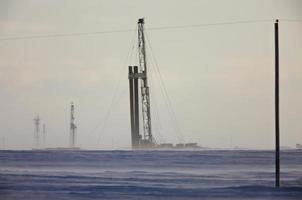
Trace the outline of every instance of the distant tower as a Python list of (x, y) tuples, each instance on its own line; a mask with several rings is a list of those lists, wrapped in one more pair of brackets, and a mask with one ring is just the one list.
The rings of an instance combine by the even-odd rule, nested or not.
[(76, 128), (77, 128), (74, 121), (75, 121), (74, 112), (74, 105), (72, 101), (71, 106), (70, 121), (70, 146), (71, 148), (75, 147)]
[(46, 126), (47, 125), (43, 124), (43, 131), (42, 129), (43, 133), (43, 146), (46, 147)]
[(35, 147), (38, 148), (39, 148), (39, 143), (40, 127), (40, 117), (38, 116), (35, 118), (34, 119), (35, 128), (34, 139)]

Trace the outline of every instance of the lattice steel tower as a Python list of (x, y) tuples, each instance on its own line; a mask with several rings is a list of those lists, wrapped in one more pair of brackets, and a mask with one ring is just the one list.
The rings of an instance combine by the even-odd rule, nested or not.
[(141, 99), (142, 105), (143, 124), (144, 134), (144, 141), (152, 143), (153, 141), (151, 126), (150, 102), (149, 87), (148, 88), (147, 72), (146, 51), (145, 45), (144, 26), (144, 19), (142, 18), (138, 20), (138, 40), (139, 60), (139, 72), (145, 75), (141, 78), (141, 91), (142, 101)]
[(35, 147), (38, 148), (39, 148), (40, 144), (39, 145), (40, 141), (40, 117), (38, 116), (35, 118), (34, 119), (35, 128), (34, 139)]
[[(149, 148), (154, 146), (155, 144), (152, 134), (151, 125), (150, 100), (149, 88), (148, 84), (147, 73), (146, 50), (145, 44), (144, 25), (144, 18), (138, 20), (138, 40), (139, 68), (136, 66), (129, 66), (129, 76), (128, 74), (129, 79), (130, 97), (130, 106), (131, 128), (132, 144), (132, 148)], [(138, 96), (138, 80), (140, 81), (141, 99), (142, 106), (143, 130), (143, 136), (139, 132), (139, 108), (138, 101), (139, 103)]]
[(77, 126), (75, 124), (74, 110), (74, 106), (73, 102), (71, 102), (71, 106), (70, 121), (70, 146), (71, 148), (75, 147), (76, 131)]

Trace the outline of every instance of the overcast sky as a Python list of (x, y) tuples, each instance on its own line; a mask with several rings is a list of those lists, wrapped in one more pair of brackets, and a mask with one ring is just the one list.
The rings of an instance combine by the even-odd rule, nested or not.
[[(147, 49), (151, 98), (153, 133), (159, 142), (197, 142), (203, 146), (226, 148), (237, 146), (251, 148), (274, 148), (274, 19), (280, 18), (280, 53), (281, 89), (280, 93), (281, 121), (281, 146), (293, 146), (297, 143), (302, 143), (302, 21), (287, 21), (282, 19), (302, 19), (302, 1), (298, 0), (198, 0), (149, 0), (89, 0), (26, 0), (0, 0), (0, 38), (19, 37), (38, 35), (61, 34), (136, 29), (137, 18), (145, 17), (146, 28), (202, 24), (254, 20), (269, 20), (253, 23), (158, 30), (145, 30), (150, 44)], [(1, 148), (18, 149), (29, 149), (33, 147), (34, 124), (33, 119), (38, 113), (41, 118), (41, 124), (45, 123), (47, 128), (46, 147), (68, 146), (70, 101), (74, 102), (77, 127), (77, 146), (86, 149), (130, 148), (130, 128), (127, 65), (137, 65), (136, 31), (132, 31), (91, 35), (10, 40), (0, 40), (0, 125)], [(165, 99), (161, 92), (159, 76), (155, 69), (156, 61), (173, 108), (176, 120), (172, 120), (171, 113), (166, 107)]]

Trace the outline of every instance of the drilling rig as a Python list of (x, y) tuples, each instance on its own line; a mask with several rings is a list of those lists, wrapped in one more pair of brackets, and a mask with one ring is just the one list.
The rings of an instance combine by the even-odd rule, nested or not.
[(70, 121), (70, 148), (74, 148), (75, 146), (76, 129), (77, 127), (75, 124), (74, 109), (74, 105), (72, 101), (71, 106)]
[[(130, 105), (131, 130), (132, 144), (132, 149), (137, 149), (152, 148), (156, 146), (156, 144), (152, 135), (151, 123), (150, 102), (150, 98), (147, 74), (146, 49), (145, 45), (144, 24), (144, 19), (142, 18), (138, 20), (138, 42), (139, 66), (129, 66), (128, 78), (129, 78)], [(142, 108), (143, 130), (143, 134), (140, 134), (139, 123), (139, 95), (138, 93), (139, 85), (140, 83), (141, 100)]]
[(35, 129), (34, 138), (35, 148), (39, 148), (40, 146), (40, 119), (39, 115), (35, 118), (34, 119)]

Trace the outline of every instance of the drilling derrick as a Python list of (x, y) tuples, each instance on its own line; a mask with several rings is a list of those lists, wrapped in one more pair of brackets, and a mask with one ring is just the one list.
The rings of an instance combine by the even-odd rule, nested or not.
[(39, 138), (40, 134), (40, 118), (38, 115), (35, 119), (34, 117), (35, 131), (34, 135), (35, 147), (38, 148), (39, 148), (39, 144), (40, 136)]
[(141, 77), (141, 93), (142, 101), (141, 99), (142, 105), (143, 126), (144, 133), (143, 142), (144, 143), (148, 143), (146, 144), (151, 145), (153, 143), (153, 139), (151, 129), (151, 124), (150, 103), (150, 99), (148, 83), (147, 77), (147, 73), (146, 52), (145, 44), (144, 27), (144, 19), (142, 18), (138, 20), (138, 40), (139, 60), (139, 67), (140, 73), (145, 75)]
[[(149, 148), (155, 145), (152, 134), (151, 127), (150, 101), (149, 89), (147, 77), (146, 49), (145, 47), (144, 24), (144, 18), (138, 20), (138, 39), (139, 67), (135, 66), (129, 66), (129, 73), (128, 78), (129, 76), (130, 100), (130, 106), (131, 128), (132, 144), (132, 148)], [(140, 135), (139, 130), (139, 108), (138, 101), (139, 103), (138, 96), (138, 79), (140, 84), (141, 95), (143, 126), (143, 135)]]
[(74, 105), (75, 104), (71, 103), (71, 108), (70, 123), (70, 147), (73, 148), (75, 147), (75, 140), (76, 128), (77, 128), (75, 124), (74, 109)]

